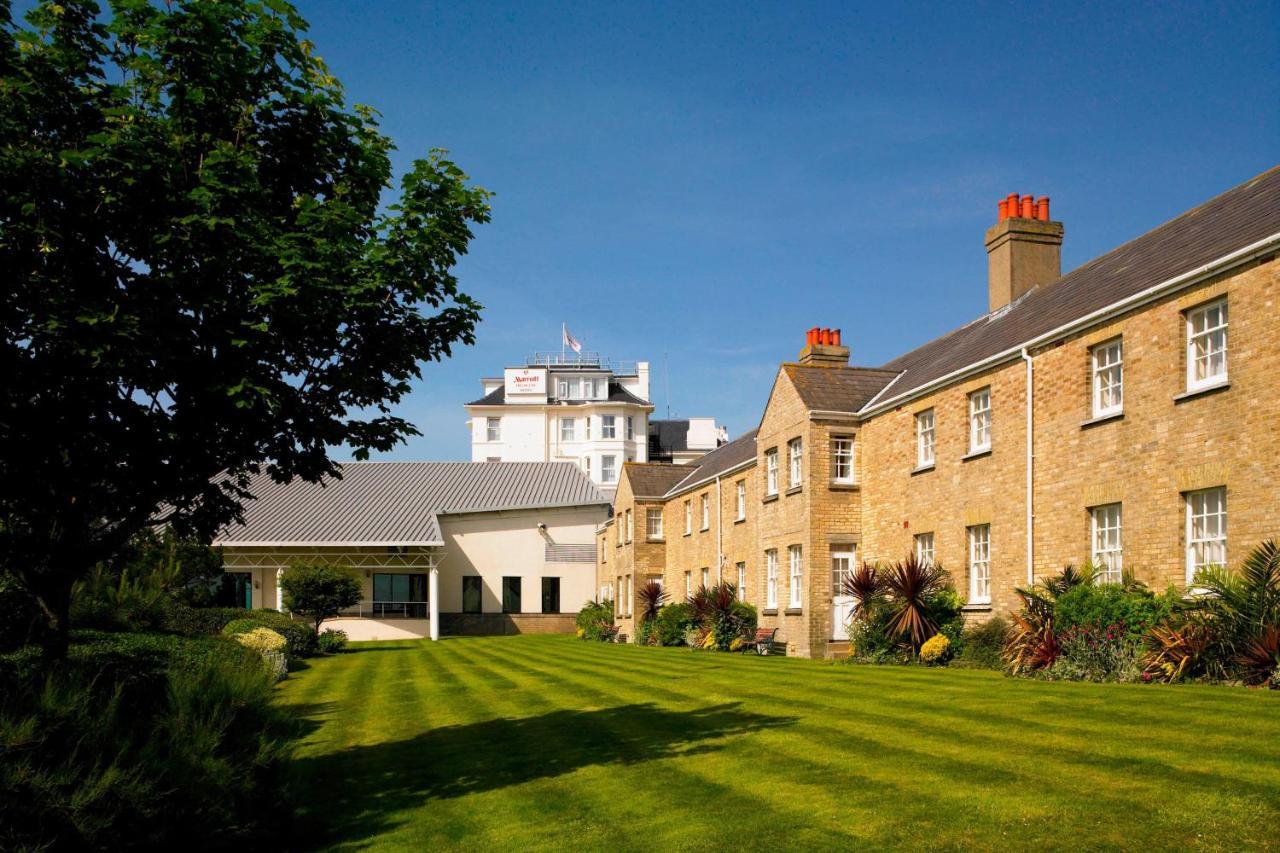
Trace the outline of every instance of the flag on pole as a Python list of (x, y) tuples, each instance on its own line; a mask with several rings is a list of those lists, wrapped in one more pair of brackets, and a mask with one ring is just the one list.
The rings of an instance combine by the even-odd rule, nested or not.
[(575, 339), (569, 332), (566, 324), (562, 324), (562, 344), (577, 353), (581, 353), (582, 348), (580, 342)]

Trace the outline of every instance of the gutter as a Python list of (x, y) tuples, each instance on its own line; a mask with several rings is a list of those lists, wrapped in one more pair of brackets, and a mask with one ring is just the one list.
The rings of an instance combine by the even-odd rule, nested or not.
[(931, 381), (924, 385), (876, 404), (873, 409), (870, 403), (857, 414), (864, 418), (880, 414), (908, 401), (1017, 357), (1021, 351), (1037, 347), (1133, 309), (1173, 291), (1187, 287), (1222, 271), (1239, 265), (1271, 251), (1280, 243), (1280, 233), (1275, 233), (1201, 266), (1167, 280), (1060, 326), (1023, 343), (1007, 349)]
[(715, 480), (716, 484), (717, 504), (717, 583), (723, 583), (723, 555), (722, 544), (723, 522), (721, 480), (722, 474), (718, 474)]
[(662, 499), (669, 499), (728, 475), (732, 474), (756, 464), (756, 458), (752, 456), (746, 460), (716, 474), (686, 485), (680, 486), (678, 490), (674, 489), (665, 494)]

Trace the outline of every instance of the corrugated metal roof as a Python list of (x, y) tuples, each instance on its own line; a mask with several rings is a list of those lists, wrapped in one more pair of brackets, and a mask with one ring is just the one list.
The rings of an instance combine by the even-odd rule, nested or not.
[(1032, 290), (1015, 302), (955, 330), (883, 365), (884, 369), (903, 373), (889, 392), (893, 397), (911, 392), (945, 376), (1027, 342), (1071, 322), (1280, 232), (1280, 167), (1274, 168), (1043, 286)]
[(437, 516), (447, 514), (572, 506), (609, 505), (608, 501), (576, 464), (568, 462), (350, 462), (342, 465), (343, 477), (319, 485), (298, 480), (286, 484), (276, 483), (265, 474), (255, 477), (248, 490), (257, 497), (245, 505), (245, 524), (228, 526), (215, 538), (215, 544), (288, 543), (363, 545), (418, 545), (443, 544)]

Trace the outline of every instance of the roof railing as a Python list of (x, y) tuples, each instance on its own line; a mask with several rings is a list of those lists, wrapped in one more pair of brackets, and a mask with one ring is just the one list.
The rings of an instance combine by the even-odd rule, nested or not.
[(612, 359), (597, 351), (585, 351), (578, 353), (570, 351), (566, 352), (539, 351), (527, 358), (525, 366), (532, 367), (545, 367), (555, 369), (599, 370), (612, 372), (616, 375), (635, 375), (638, 371), (638, 363), (633, 360), (620, 360)]

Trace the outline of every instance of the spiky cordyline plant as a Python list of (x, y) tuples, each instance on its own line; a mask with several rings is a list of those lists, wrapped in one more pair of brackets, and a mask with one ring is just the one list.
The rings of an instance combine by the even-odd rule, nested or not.
[(872, 604), (883, 597), (883, 579), (877, 566), (871, 563), (864, 562), (843, 580), (842, 594), (855, 598), (851, 618), (856, 619), (865, 619)]
[(1246, 679), (1253, 678), (1276, 639), (1275, 631), (1280, 628), (1280, 547), (1272, 540), (1266, 540), (1251, 551), (1237, 573), (1220, 566), (1209, 567), (1197, 573), (1194, 582), (1195, 594), (1188, 604), (1188, 608), (1206, 619), (1214, 634), (1212, 658), (1216, 660), (1223, 676), (1228, 674), (1232, 665), (1245, 668), (1241, 675)]
[(667, 593), (660, 582), (656, 580), (649, 580), (639, 589), (639, 599), (641, 607), (641, 615), (642, 623), (656, 619), (658, 612), (667, 601), (669, 597)]
[(1016, 589), (1023, 602), (1021, 610), (1010, 619), (1012, 623), (1002, 651), (1002, 656), (1008, 669), (1015, 674), (1028, 670), (1041, 669), (1051, 666), (1062, 652), (1054, 628), (1054, 600), (1048, 591), (1034, 587), (1030, 589)]
[(894, 564), (882, 573), (882, 587), (889, 603), (890, 615), (887, 627), (890, 633), (910, 643), (913, 652), (918, 653), (920, 646), (938, 631), (929, 614), (929, 599), (946, 587), (950, 575), (939, 564), (921, 562), (914, 554), (909, 554), (905, 560)]

